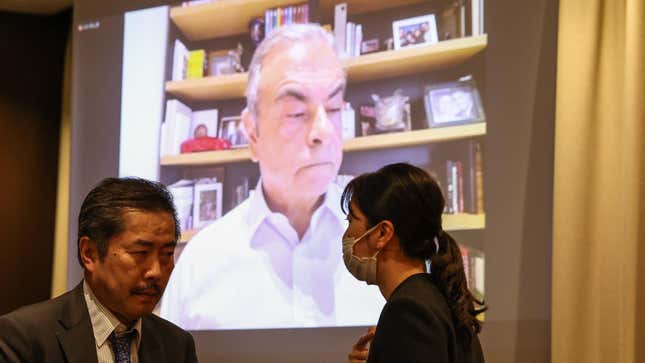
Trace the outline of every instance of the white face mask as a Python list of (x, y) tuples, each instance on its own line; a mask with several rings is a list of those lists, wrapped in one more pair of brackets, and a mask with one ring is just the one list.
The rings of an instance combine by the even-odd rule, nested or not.
[(371, 257), (359, 257), (353, 254), (353, 247), (356, 243), (378, 227), (378, 224), (367, 230), (364, 234), (357, 238), (351, 237), (347, 237), (342, 239), (343, 247), (343, 257), (345, 265), (349, 272), (357, 279), (365, 282), (370, 285), (375, 285), (377, 281), (376, 271), (377, 265), (377, 261), (376, 257), (380, 251), (378, 251)]

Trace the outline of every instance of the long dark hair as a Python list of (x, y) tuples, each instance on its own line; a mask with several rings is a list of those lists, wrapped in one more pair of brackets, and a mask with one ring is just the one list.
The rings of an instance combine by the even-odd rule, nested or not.
[[(435, 180), (422, 169), (406, 163), (389, 164), (375, 172), (363, 174), (354, 179), (345, 187), (341, 199), (341, 207), (345, 213), (349, 213), (349, 206), (353, 201), (367, 219), (370, 227), (384, 220), (392, 221), (404, 254), (411, 258), (431, 261), (431, 278), (444, 296), (452, 312), (456, 330), (461, 338), (469, 342), (473, 336), (481, 331), (481, 322), (475, 317), (486, 310), (484, 302), (476, 299), (468, 289), (460, 248), (454, 239), (442, 229), (442, 214), (445, 202), (439, 186)], [(437, 238), (439, 248), (438, 252), (434, 241)]]

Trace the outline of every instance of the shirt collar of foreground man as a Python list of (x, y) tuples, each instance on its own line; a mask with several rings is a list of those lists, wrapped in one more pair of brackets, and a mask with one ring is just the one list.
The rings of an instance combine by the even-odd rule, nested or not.
[(154, 308), (164, 290), (174, 265), (173, 256), (179, 232), (175, 209), (169, 192), (160, 184), (136, 178), (107, 178), (98, 184), (86, 197), (81, 207), (78, 226), (78, 259), (84, 270), (84, 280), (71, 291), (55, 299), (22, 308), (0, 318), (0, 358), (10, 362), (129, 362), (196, 362), (194, 342), (192, 336), (178, 327), (152, 314)]

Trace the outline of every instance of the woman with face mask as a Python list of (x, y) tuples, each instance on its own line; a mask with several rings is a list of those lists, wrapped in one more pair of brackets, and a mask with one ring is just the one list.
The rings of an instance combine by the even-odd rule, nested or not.
[(341, 206), (348, 217), (349, 225), (343, 237), (343, 257), (347, 268), (354, 277), (369, 284), (377, 285), (387, 302), (382, 311), (376, 329), (371, 329), (357, 341), (349, 355), (350, 362), (389, 363), (435, 362), (457, 363), (485, 362), (478, 337), (481, 327), (477, 315), (485, 310), (468, 290), (460, 250), (454, 239), (442, 229), (441, 219), (445, 201), (436, 181), (423, 170), (411, 165), (399, 163), (386, 166), (375, 172), (361, 175), (350, 182), (342, 193)]

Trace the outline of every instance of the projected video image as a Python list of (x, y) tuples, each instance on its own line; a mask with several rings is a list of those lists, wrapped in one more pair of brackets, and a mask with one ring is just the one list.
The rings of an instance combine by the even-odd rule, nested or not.
[[(387, 1), (371, 2), (375, 16), (354, 14), (351, 0), (344, 6), (323, 3), (316, 12), (324, 26), (312, 23), (310, 4), (296, 3), (278, 8), (256, 5), (256, 17), (240, 20), (235, 30), (216, 21), (218, 16), (231, 16), (236, 10), (214, 2), (174, 8), (162, 7), (125, 13), (119, 174), (140, 176), (162, 181), (173, 194), (183, 234), (175, 256), (176, 264), (158, 310), (159, 315), (188, 330), (289, 328), (375, 325), (385, 301), (377, 287), (356, 280), (344, 266), (341, 241), (348, 223), (339, 203), (344, 186), (355, 176), (395, 161), (409, 162), (425, 168), (439, 180), (446, 195), (445, 230), (484, 229), (482, 141), (486, 129), (482, 106), (479, 115), (458, 118), (445, 112), (437, 114), (436, 96), (423, 94), (435, 82), (426, 75), (437, 70), (432, 56), (437, 42), (455, 42), (455, 62), (463, 62), (476, 55), (469, 42), (483, 41), (455, 30), (442, 39), (443, 14), (460, 15), (461, 11), (442, 11), (453, 2), (437, 5), (419, 1), (417, 17), (433, 15), (425, 30), (439, 36), (438, 40), (415, 46), (415, 57), (427, 57), (423, 65), (404, 68), (406, 49), (394, 49), (392, 23), (406, 20), (387, 10)], [(467, 82), (473, 95), (477, 92), (473, 74), (453, 74), (452, 82)], [(478, 288), (483, 296), (483, 276), (473, 276)], [(360, 82), (381, 82), (370, 88)], [(394, 77), (409, 77), (399, 84)], [(483, 275), (483, 268), (472, 269)]]

